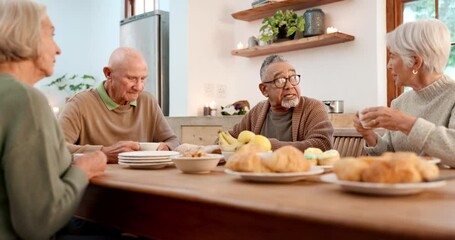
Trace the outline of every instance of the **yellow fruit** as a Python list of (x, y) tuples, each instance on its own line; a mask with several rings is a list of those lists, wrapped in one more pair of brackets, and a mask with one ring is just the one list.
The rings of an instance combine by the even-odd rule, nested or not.
[(263, 147), (264, 151), (271, 151), (271, 144), (268, 138), (262, 135), (255, 135), (250, 141), (250, 143), (255, 143), (261, 145)]
[(238, 141), (245, 143), (247, 143), (256, 135), (252, 132), (247, 130), (242, 131), (240, 134), (239, 133), (237, 140), (238, 138)]

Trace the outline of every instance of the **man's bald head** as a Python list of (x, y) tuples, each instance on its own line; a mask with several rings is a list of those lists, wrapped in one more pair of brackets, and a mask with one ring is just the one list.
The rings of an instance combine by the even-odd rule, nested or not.
[(109, 59), (108, 66), (109, 68), (114, 69), (123, 68), (125, 64), (132, 61), (135, 62), (141, 62), (145, 63), (145, 59), (142, 54), (142, 53), (135, 49), (126, 47), (121, 47), (114, 50)]
[(144, 88), (145, 82), (147, 78), (147, 64), (142, 54), (136, 49), (124, 47), (120, 47), (113, 51), (109, 59), (108, 66), (103, 69), (105, 75), (107, 80), (105, 84), (105, 88), (110, 98), (118, 104), (125, 105), (137, 99)]

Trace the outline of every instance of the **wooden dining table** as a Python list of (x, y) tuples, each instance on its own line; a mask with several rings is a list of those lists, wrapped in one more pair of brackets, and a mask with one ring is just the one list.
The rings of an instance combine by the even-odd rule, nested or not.
[[(338, 185), (320, 182), (316, 176), (306, 180), (289, 183), (262, 183), (245, 181), (238, 176), (226, 174), (222, 165), (207, 174), (186, 174), (173, 167), (154, 170), (140, 170), (117, 165), (109, 165), (104, 176), (93, 178), (77, 211), (76, 216), (115, 228), (139, 236), (156, 239), (392, 239), (455, 239), (455, 181), (449, 181), (444, 186), (425, 190), (417, 194), (398, 196), (381, 196), (352, 193), (344, 191)], [(442, 170), (441, 174), (450, 174), (453, 170)]]

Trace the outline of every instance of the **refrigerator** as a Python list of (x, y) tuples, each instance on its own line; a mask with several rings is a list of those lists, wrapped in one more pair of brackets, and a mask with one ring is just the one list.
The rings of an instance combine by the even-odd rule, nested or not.
[(132, 47), (143, 53), (148, 65), (148, 78), (145, 87), (145, 91), (151, 92), (157, 99), (165, 117), (169, 115), (169, 13), (161, 10), (155, 10), (153, 11), (130, 17), (120, 21), (120, 46), (125, 47)]

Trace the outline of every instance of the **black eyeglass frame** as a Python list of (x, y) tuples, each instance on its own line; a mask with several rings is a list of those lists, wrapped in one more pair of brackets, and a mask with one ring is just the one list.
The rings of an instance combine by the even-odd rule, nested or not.
[[(286, 78), (287, 77), (281, 77), (274, 79), (270, 81), (264, 82), (262, 83), (274, 83), (275, 87), (280, 88), (284, 88), (288, 81), (292, 86), (296, 86), (299, 85), (300, 81), (300, 76), (302, 75), (297, 74), (295, 75), (293, 75)], [(277, 83), (279, 79), (285, 79), (283, 86), (278, 86)], [(296, 83), (294, 84), (292, 83), (290, 79), (294, 77), (297, 77)]]

